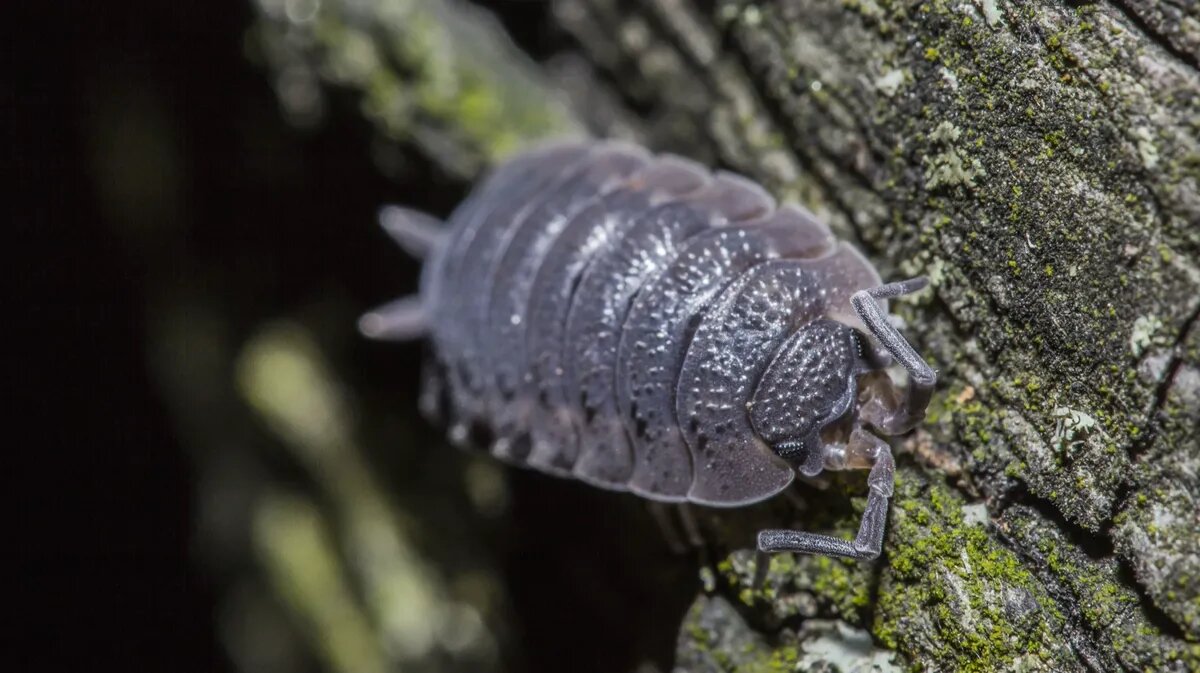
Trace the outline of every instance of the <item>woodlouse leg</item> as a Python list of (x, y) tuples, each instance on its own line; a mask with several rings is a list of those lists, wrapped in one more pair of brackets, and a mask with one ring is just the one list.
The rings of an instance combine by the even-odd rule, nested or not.
[(908, 280), (856, 292), (852, 298), (852, 303), (861, 320), (880, 343), (909, 373), (909, 382), (899, 406), (874, 422), (884, 434), (893, 435), (908, 431), (923, 419), (937, 378), (936, 374), (889, 321), (875, 300), (893, 298), (912, 293), (924, 288), (928, 281), (923, 276)]
[(389, 205), (380, 209), (378, 217), (382, 227), (397, 244), (416, 259), (423, 259), (446, 232), (444, 224), (434, 216), (401, 206)]
[(670, 507), (664, 503), (653, 501), (648, 501), (647, 506), (672, 554), (680, 556), (686, 553), (687, 548), (671, 518)]
[(377, 340), (404, 341), (422, 338), (428, 331), (428, 319), (419, 296), (413, 295), (398, 299), (365, 313), (358, 321), (359, 330), (366, 337)]
[(444, 375), (435, 357), (426, 357), (422, 365), (420, 393), (418, 399), (418, 408), (422, 415), (430, 422), (435, 425), (446, 425), (448, 401), (444, 380)]
[(826, 469), (860, 469), (871, 466), (868, 478), (869, 496), (858, 534), (852, 542), (826, 535), (790, 530), (763, 530), (757, 535), (759, 566), (755, 572), (765, 574), (766, 562), (765, 555), (788, 551), (831, 556), (839, 556), (868, 560), (876, 558), (881, 551), (889, 499), (893, 493), (894, 462), (888, 443), (861, 429), (854, 429), (846, 446), (826, 445)]
[(760, 548), (757, 550), (755, 558), (755, 572), (751, 586), (754, 591), (760, 590), (764, 584), (769, 570), (770, 554)]
[(704, 546), (705, 542), (695, 515), (690, 506), (686, 503), (681, 503), (678, 507), (679, 517), (688, 542), (693, 548), (700, 548)]

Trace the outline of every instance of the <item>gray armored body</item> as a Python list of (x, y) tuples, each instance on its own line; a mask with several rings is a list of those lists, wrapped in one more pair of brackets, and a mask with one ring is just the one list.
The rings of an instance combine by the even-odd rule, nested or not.
[[(425, 260), (419, 297), (401, 299), (364, 316), (360, 327), (369, 336), (387, 339), (431, 338), (434, 355), (422, 396), (425, 413), (445, 419), (454, 443), (483, 442), (500, 459), (657, 501), (733, 507), (778, 495), (799, 473), (811, 476), (824, 470), (870, 469), (868, 506), (854, 541), (797, 531), (769, 530), (758, 533), (760, 552), (794, 551), (871, 559), (880, 553), (894, 468), (889, 446), (880, 436), (904, 433), (922, 420), (937, 376), (887, 320), (886, 299), (919, 290), (925, 279), (883, 285), (872, 265), (803, 209), (777, 205), (762, 188), (744, 178), (616, 142), (555, 145), (518, 156), (489, 175), (444, 224), (404, 208), (384, 208), (383, 225), (406, 249)], [(896, 361), (908, 371), (908, 384), (899, 389), (884, 370)]]

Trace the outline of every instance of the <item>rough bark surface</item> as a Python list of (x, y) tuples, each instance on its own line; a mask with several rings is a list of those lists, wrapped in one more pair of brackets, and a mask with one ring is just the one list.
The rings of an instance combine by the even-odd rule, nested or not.
[(776, 556), (763, 591), (750, 590), (753, 526), (790, 524), (852, 536), (864, 498), (861, 478), (836, 479), (828, 490), (800, 489), (798, 501), (735, 514), (699, 513), (703, 530), (728, 556), (704, 570), (705, 588), (678, 631), (677, 665), (688, 670), (797, 670), (825, 661), (843, 670), (1200, 670), (1200, 240), (1200, 6), (1193, 2), (1008, 3), (789, 0), (785, 2), (560, 0), (553, 19), (574, 40), (568, 52), (537, 71), (476, 8), (449, 2), (326, 2), (304, 17), (264, 0), (257, 30), (285, 103), (312, 110), (312, 96), (294, 95), (295, 84), (360, 91), (364, 112), (390, 137), (406, 141), (452, 175), (465, 176), (537, 138), (585, 128), (725, 164), (808, 206), (866, 251), (887, 278), (928, 274), (934, 290), (898, 305), (909, 335), (941, 375), (927, 425), (900, 445), (901, 466), (884, 555), (875, 565), (807, 557)]

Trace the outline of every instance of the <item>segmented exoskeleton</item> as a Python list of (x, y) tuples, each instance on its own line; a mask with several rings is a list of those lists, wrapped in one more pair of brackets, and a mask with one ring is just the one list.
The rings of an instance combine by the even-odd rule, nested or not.
[[(492, 454), (511, 462), (655, 500), (729, 507), (757, 502), (781, 492), (799, 472), (810, 477), (826, 469), (870, 469), (868, 506), (855, 541), (784, 529), (759, 532), (760, 552), (795, 551), (870, 559), (880, 553), (894, 468), (889, 445), (878, 436), (906, 432), (922, 419), (937, 376), (887, 320), (886, 299), (919, 290), (924, 278), (884, 285), (870, 263), (799, 206), (778, 206), (760, 186), (731, 173), (712, 173), (689, 161), (610, 141), (553, 145), (518, 156), (494, 170), (444, 224), (404, 208), (388, 207), (380, 214), (385, 227), (406, 249), (425, 260), (419, 296), (402, 299), (363, 316), (363, 333), (388, 340), (429, 336), (435, 356), (422, 392), (425, 411), (445, 417), (453, 442), (486, 436)], [(908, 371), (908, 384), (900, 389), (885, 373), (894, 360)]]

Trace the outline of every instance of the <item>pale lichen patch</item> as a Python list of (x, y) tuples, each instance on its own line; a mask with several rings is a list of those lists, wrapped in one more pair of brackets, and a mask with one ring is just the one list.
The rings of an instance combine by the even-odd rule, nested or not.
[(996, 0), (981, 0), (979, 3), (986, 22), (989, 27), (994, 27), (1001, 21), (1001, 13), (997, 4)]
[(1148, 169), (1153, 169), (1158, 165), (1159, 159), (1159, 152), (1157, 147), (1154, 143), (1150, 129), (1143, 126), (1135, 129), (1134, 134), (1137, 139), (1137, 144), (1138, 152), (1144, 166)]
[(948, 121), (942, 121), (929, 136), (930, 141), (943, 146), (944, 150), (926, 159), (925, 180), (925, 189), (932, 190), (944, 186), (963, 185), (973, 187), (976, 176), (987, 175), (978, 159), (965, 157), (956, 144), (963, 131)]
[(986, 525), (990, 518), (985, 505), (981, 503), (966, 505), (962, 506), (963, 520), (964, 524), (981, 526)]
[(882, 92), (885, 96), (891, 97), (895, 95), (905, 80), (905, 75), (903, 71), (898, 69), (893, 69), (874, 80), (874, 86)]
[(1151, 315), (1144, 315), (1135, 320), (1129, 339), (1130, 349), (1135, 357), (1140, 357), (1153, 342), (1153, 337), (1163, 326), (1162, 322), (1158, 317)]
[(795, 670), (823, 670), (822, 665), (832, 664), (838, 670), (850, 673), (900, 673), (903, 669), (894, 664), (895, 652), (875, 647), (869, 632), (851, 627), (844, 622), (838, 621), (830, 623), (820, 620), (812, 620), (807, 624), (814, 630), (830, 625), (814, 639), (804, 644), (803, 651)]
[(943, 79), (951, 90), (957, 91), (959, 87), (959, 83), (957, 75), (951, 70), (943, 66), (940, 71)]

